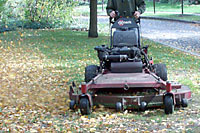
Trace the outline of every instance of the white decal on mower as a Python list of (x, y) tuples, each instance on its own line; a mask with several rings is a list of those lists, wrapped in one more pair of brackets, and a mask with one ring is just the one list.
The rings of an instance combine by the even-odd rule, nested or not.
[(119, 26), (123, 26), (125, 24), (131, 24), (133, 22), (129, 21), (125, 21), (121, 20), (118, 22)]

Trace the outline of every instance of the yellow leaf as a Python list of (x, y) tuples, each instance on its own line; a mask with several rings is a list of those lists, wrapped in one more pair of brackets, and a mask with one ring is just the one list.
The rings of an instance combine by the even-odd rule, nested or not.
[(7, 76), (11, 79), (15, 79), (16, 75), (13, 73), (11, 73)]
[(5, 123), (8, 124), (12, 123), (12, 121), (8, 120), (4, 120)]
[(69, 99), (68, 98), (67, 103), (70, 103), (71, 100)]
[(43, 11), (44, 7), (44, 6), (42, 6), (41, 8)]
[(93, 106), (93, 109), (96, 109), (96, 106)]
[(108, 119), (112, 119), (117, 115), (113, 114), (109, 116)]
[(95, 132), (97, 130), (94, 128), (90, 128), (90, 132)]
[(46, 45), (44, 45), (44, 48), (48, 48), (48, 46)]
[(91, 122), (93, 123), (97, 121), (96, 120), (95, 118), (91, 118), (90, 121)]
[(16, 107), (16, 108), (17, 113), (20, 109), (19, 107)]
[(2, 43), (1, 39), (0, 42), (1, 43)]
[(34, 133), (38, 132), (36, 129), (32, 129), (31, 127), (30, 132)]
[(84, 114), (82, 117), (81, 115), (81, 119), (85, 119), (85, 118)]
[(17, 32), (19, 33), (21, 37), (23, 37), (23, 33), (21, 32)]
[(167, 129), (162, 129), (163, 132), (167, 131)]

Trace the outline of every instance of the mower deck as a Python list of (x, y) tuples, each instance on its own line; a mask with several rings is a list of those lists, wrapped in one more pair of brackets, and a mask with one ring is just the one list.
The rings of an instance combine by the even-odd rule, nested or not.
[[(89, 101), (91, 104), (91, 106), (96, 105), (103, 105), (110, 108), (115, 108), (116, 103), (118, 102), (122, 103), (123, 109), (139, 109), (140, 107), (141, 102), (146, 102), (147, 104), (146, 108), (151, 107), (158, 107), (164, 105), (163, 100), (166, 93), (166, 82), (160, 79), (157, 79), (156, 76), (146, 73), (109, 73), (105, 74), (100, 74), (88, 83), (86, 85), (87, 91), (90, 93), (87, 93)], [(171, 87), (172, 89), (170, 93), (172, 93), (174, 98), (174, 104), (177, 105), (181, 105), (182, 99), (184, 98), (188, 100), (191, 98), (191, 91), (187, 86), (183, 86), (179, 84), (175, 83), (171, 83)], [(73, 85), (70, 90), (69, 94), (71, 100), (75, 100), (75, 103), (79, 104), (79, 98), (82, 94), (80, 90), (82, 89), (80, 88), (79, 87), (79, 91), (75, 92), (77, 88)], [(153, 93), (148, 93), (149, 91)]]

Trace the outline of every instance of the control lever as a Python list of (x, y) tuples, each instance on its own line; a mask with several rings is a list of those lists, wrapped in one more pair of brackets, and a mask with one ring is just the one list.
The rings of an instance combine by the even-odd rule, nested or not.
[[(139, 23), (140, 25), (140, 17), (137, 19), (135, 18), (136, 23)], [(135, 12), (136, 11), (132, 12), (133, 17), (135, 13)]]
[(122, 12), (124, 13), (124, 16), (126, 16), (126, 11)]
[[(115, 18), (110, 17), (109, 20), (110, 18), (110, 23), (114, 24), (116, 20)], [(117, 17), (121, 16), (120, 15), (119, 11), (116, 10), (115, 12), (116, 16)]]

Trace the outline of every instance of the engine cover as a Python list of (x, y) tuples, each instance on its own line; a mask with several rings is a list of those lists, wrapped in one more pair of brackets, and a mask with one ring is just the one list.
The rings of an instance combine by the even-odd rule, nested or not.
[(143, 66), (142, 65), (142, 61), (139, 61), (135, 62), (112, 62), (111, 65), (111, 72), (114, 73), (141, 73), (142, 71)]

